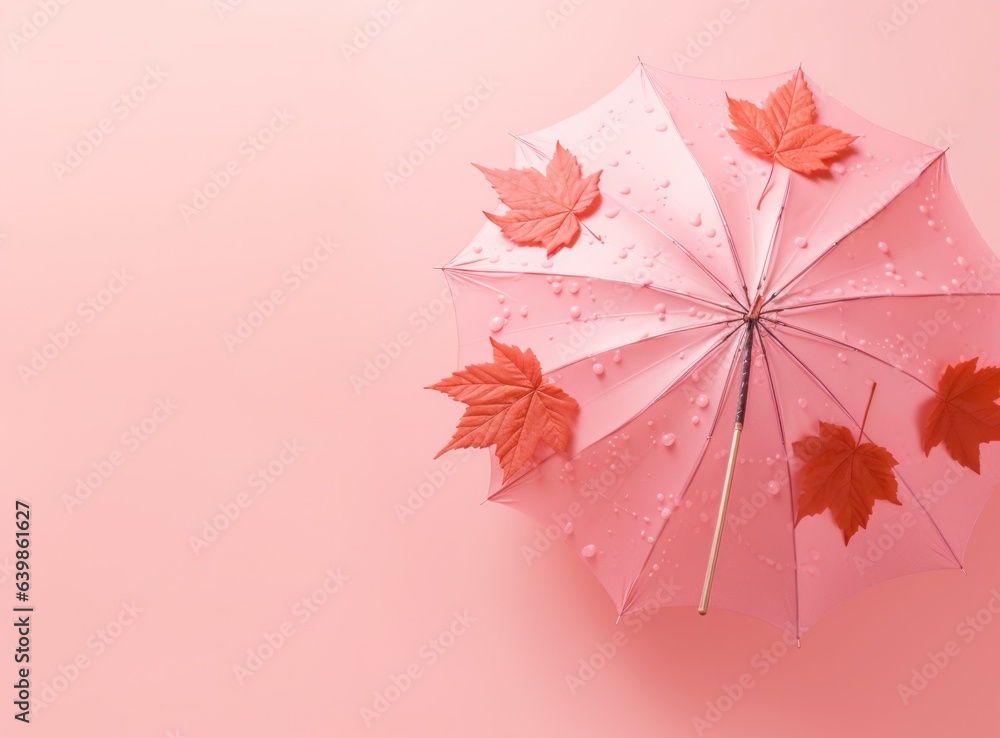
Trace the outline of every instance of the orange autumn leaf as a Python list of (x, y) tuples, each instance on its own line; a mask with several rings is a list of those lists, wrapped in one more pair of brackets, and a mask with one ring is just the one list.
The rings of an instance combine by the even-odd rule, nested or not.
[(939, 397), (929, 402), (929, 412), (922, 433), (923, 450), (927, 456), (933, 447), (943, 443), (948, 454), (959, 463), (980, 474), (980, 444), (1000, 440), (1000, 406), (996, 403), (1000, 395), (1000, 367), (984, 367), (977, 370), (978, 357), (954, 365), (948, 365), (941, 377), (938, 386)]
[[(811, 92), (800, 67), (793, 78), (770, 93), (762, 108), (749, 101), (727, 97), (730, 119), (736, 129), (728, 132), (737, 143), (764, 157), (771, 159), (772, 165), (776, 162), (794, 171), (807, 175), (817, 171), (828, 171), (830, 161), (840, 155), (858, 137), (829, 126), (815, 123), (816, 109)], [(756, 207), (759, 211), (763, 196), (763, 191)]]
[(893, 469), (899, 462), (884, 448), (869, 442), (859, 444), (847, 427), (820, 421), (819, 436), (809, 436), (793, 444), (793, 452), (804, 463), (800, 485), (802, 489), (796, 524), (806, 516), (819, 514), (830, 508), (836, 523), (843, 533), (845, 545), (859, 528), (865, 528), (877, 499), (900, 505), (897, 495), (898, 484)]
[(484, 174), (510, 211), (501, 215), (484, 213), (488, 219), (500, 227), (504, 235), (520, 245), (538, 245), (546, 247), (548, 257), (574, 243), (581, 229), (579, 217), (589, 210), (599, 195), (598, 184), (602, 171), (583, 177), (580, 161), (557, 142), (555, 153), (544, 174), (533, 168), (501, 171), (475, 165)]
[(544, 443), (559, 453), (567, 448), (571, 435), (570, 426), (579, 412), (578, 402), (553, 384), (544, 384), (539, 361), (530, 349), (523, 352), (518, 347), (506, 345), (491, 339), (494, 352), (494, 362), (470, 365), (427, 388), (440, 391), (468, 405), (450, 442), (437, 456), (450, 450), (469, 447), (484, 448), (494, 445), (506, 481), (531, 460), (539, 444)]

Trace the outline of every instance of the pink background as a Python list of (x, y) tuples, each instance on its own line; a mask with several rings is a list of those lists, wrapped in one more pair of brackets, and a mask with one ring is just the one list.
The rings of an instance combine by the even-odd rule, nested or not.
[[(517, 0), (501, 3), (184, 0), (157, 3), (8, 0), (2, 11), (0, 250), (0, 457), (4, 478), (0, 546), (0, 604), (13, 607), (13, 499), (32, 504), (32, 642), (33, 733), (40, 736), (604, 736), (994, 735), (1000, 712), (996, 698), (1000, 600), (1000, 502), (988, 503), (968, 548), (966, 572), (937, 572), (893, 580), (840, 606), (790, 649), (770, 626), (729, 612), (676, 609), (616, 625), (612, 603), (570, 550), (556, 545), (525, 563), (543, 528), (501, 506), (479, 505), (489, 481), (486, 451), (432, 460), (458, 416), (457, 406), (422, 388), (455, 368), (456, 340), (440, 266), (473, 236), (495, 196), (469, 162), (505, 167), (513, 160), (510, 133), (535, 131), (584, 107), (624, 79), (636, 62), (701, 76), (756, 76), (802, 66), (832, 94), (874, 122), (949, 151), (952, 169), (972, 215), (989, 242), (1000, 244), (995, 129), (998, 7), (986, 2), (719, 0), (710, 3)], [(436, 150), (399, 184), (385, 178), (438, 127)], [(344, 52), (373, 12), (392, 19), (358, 54)], [(14, 631), (0, 634), (0, 682), (14, 683)], [(13, 735), (13, 689), (3, 688), (0, 733)], [(904, 701), (897, 686), (914, 680), (913, 668), (934, 675)], [(181, 212), (207, 184), (213, 198), (194, 216)], [(258, 324), (242, 344), (226, 344), (242, 318)], [(465, 116), (448, 112), (478, 91)], [(938, 669), (928, 654), (948, 651), (948, 663)], [(316, 251), (320, 237), (340, 247)]]

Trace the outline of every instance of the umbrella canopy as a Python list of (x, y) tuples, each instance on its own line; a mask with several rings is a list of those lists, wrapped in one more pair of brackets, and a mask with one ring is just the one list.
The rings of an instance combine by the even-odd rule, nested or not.
[[(952, 182), (944, 152), (882, 129), (825, 95), (799, 71), (759, 79), (711, 80), (676, 75), (641, 64), (617, 89), (580, 114), (535, 133), (516, 137), (516, 168), (544, 171), (564, 146), (587, 177), (600, 172), (599, 194), (579, 212), (580, 235), (569, 247), (549, 249), (518, 246), (499, 226), (508, 208), (500, 206), (471, 243), (443, 269), (455, 298), (461, 364), (489, 360), (492, 340), (534, 352), (545, 378), (580, 403), (569, 447), (561, 453), (540, 445), (526, 466), (507, 476), (495, 458), (489, 499), (519, 509), (558, 531), (608, 591), (619, 612), (707, 602), (706, 564), (713, 605), (753, 615), (799, 636), (837, 603), (885, 579), (925, 570), (959, 567), (975, 520), (997, 480), (1000, 444), (991, 444), (992, 398), (979, 405), (980, 441), (956, 439), (949, 398), (959, 373), (973, 384), (1000, 380), (983, 369), (1000, 355), (1000, 264), (971, 221)], [(815, 122), (858, 136), (825, 171), (799, 173), (733, 135), (733, 100), (763, 101), (792, 80), (815, 93)], [(850, 485), (881, 485), (883, 495), (867, 502), (823, 499), (825, 482), (853, 471)], [(826, 465), (809, 447), (845, 443), (845, 458)], [(883, 454), (882, 475), (863, 460)]]

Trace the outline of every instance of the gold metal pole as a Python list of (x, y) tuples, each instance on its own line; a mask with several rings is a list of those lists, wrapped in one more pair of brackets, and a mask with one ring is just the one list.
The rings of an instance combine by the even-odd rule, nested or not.
[(762, 299), (758, 297), (747, 320), (746, 340), (744, 346), (741, 377), (732, 442), (722, 490), (716, 527), (712, 543), (702, 594), (698, 611), (702, 616), (707, 613), (716, 566), (724, 527), (726, 513), (733, 481), (739, 445), (744, 424), (752, 362), (753, 335), (757, 325)]
[(700, 615), (705, 615), (707, 611), (725, 520), (726, 513), (734, 474), (738, 449), (742, 432), (743, 424), (739, 422), (735, 424), (727, 469), (720, 502), (718, 517), (700, 603), (698, 610)]

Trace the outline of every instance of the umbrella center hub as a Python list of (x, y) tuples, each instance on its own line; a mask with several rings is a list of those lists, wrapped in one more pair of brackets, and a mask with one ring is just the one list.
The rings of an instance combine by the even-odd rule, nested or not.
[(745, 320), (750, 321), (756, 321), (759, 317), (764, 302), (763, 295), (758, 295), (752, 307), (750, 312), (746, 315)]

